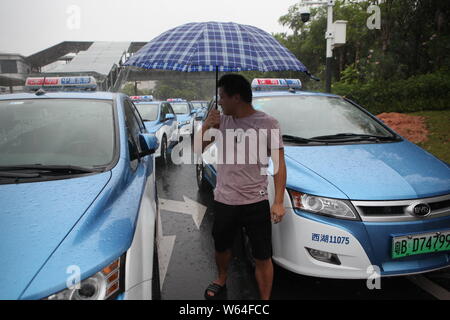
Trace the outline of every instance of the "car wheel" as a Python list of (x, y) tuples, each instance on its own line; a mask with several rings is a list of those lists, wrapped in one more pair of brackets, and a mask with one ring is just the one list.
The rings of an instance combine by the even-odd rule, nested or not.
[(153, 262), (152, 283), (152, 300), (161, 300), (160, 276), (159, 271), (159, 262), (157, 248), (156, 241), (155, 239), (154, 252)]
[(204, 174), (204, 167), (203, 163), (201, 163), (196, 165), (196, 177), (198, 188), (201, 190), (207, 190), (209, 186), (209, 184), (207, 180), (205, 179)]

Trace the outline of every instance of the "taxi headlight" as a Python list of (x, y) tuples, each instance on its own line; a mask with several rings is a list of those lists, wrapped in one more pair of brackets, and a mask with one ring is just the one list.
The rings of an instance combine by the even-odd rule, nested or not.
[(294, 208), (309, 212), (333, 217), (338, 218), (355, 220), (359, 220), (359, 216), (349, 201), (336, 199), (327, 198), (310, 195), (292, 190), (288, 190), (291, 197), (292, 203)]
[(121, 274), (120, 265), (120, 259), (118, 259), (98, 273), (93, 276), (82, 281), (78, 285), (47, 297), (47, 300), (105, 300), (114, 298), (121, 292), (123, 292), (123, 288), (121, 288), (120, 281)]

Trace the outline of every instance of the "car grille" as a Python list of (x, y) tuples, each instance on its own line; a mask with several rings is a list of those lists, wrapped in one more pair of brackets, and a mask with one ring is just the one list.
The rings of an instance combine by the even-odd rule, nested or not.
[(405, 211), (406, 207), (407, 206), (385, 206), (381, 207), (371, 206), (361, 206), (360, 208), (365, 216), (371, 216), (384, 215), (382, 216), (389, 215), (403, 215)]
[[(352, 203), (358, 212), (363, 221), (383, 222), (384, 221), (413, 221), (439, 217), (450, 215), (450, 194), (448, 195), (430, 198), (389, 201), (352, 201)], [(407, 210), (407, 208), (416, 203), (424, 203), (429, 205), (431, 209), (430, 214), (424, 217), (414, 215)]]

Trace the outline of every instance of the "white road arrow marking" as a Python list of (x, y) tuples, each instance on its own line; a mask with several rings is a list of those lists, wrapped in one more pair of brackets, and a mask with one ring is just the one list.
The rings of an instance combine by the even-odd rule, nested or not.
[(163, 199), (159, 199), (160, 210), (161, 209), (169, 211), (191, 215), (198, 230), (199, 229), (203, 220), (207, 207), (206, 207), (195, 201), (183, 195), (184, 201), (178, 201)]
[(175, 242), (176, 236), (174, 235), (168, 236), (164, 236), (163, 233), (162, 224), (160, 214), (160, 210), (158, 210), (158, 214), (157, 243), (159, 263), (159, 267), (160, 285), (161, 289), (162, 289), (169, 264), (172, 254)]

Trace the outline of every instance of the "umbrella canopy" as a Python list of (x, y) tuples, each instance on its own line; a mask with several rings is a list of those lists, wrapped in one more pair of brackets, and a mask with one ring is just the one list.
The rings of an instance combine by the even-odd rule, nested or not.
[(232, 23), (210, 22), (202, 23), (189, 23), (167, 31), (149, 42), (127, 61), (125, 65), (149, 69), (157, 69), (190, 72), (213, 71), (231, 72), (246, 71), (283, 71), (287, 70), (308, 72), (306, 67), (287, 49), (283, 46), (270, 34), (253, 26)]

